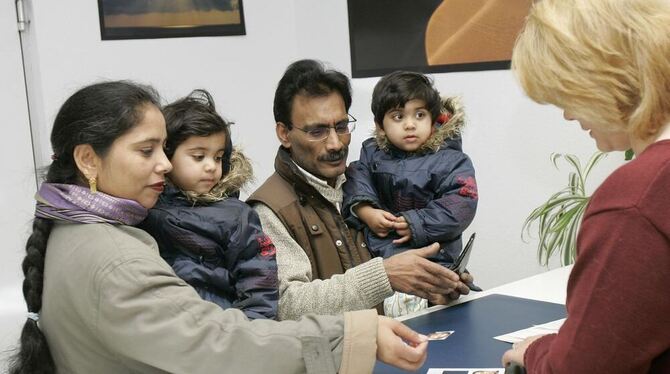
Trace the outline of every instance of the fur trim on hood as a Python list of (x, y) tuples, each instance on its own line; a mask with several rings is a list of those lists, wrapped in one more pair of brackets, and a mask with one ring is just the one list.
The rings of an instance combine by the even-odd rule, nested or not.
[(230, 170), (208, 193), (200, 194), (190, 191), (182, 191), (188, 200), (197, 203), (209, 203), (222, 200), (231, 196), (237, 196), (242, 188), (248, 183), (253, 181), (253, 168), (249, 159), (243, 154), (241, 150), (235, 147), (232, 152), (230, 162)]
[[(442, 108), (440, 118), (435, 120), (438, 124), (436, 129), (424, 144), (413, 153), (433, 153), (438, 151), (445, 141), (460, 137), (461, 131), (465, 125), (465, 114), (460, 97), (442, 97)], [(391, 144), (385, 134), (382, 134), (376, 126), (373, 134), (379, 148), (385, 152), (389, 151)], [(439, 124), (443, 115), (446, 115), (446, 123)]]

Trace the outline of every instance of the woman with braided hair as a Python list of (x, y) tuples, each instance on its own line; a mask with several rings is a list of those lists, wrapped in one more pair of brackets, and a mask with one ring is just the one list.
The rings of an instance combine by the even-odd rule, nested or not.
[(23, 287), (28, 313), (21, 337), (20, 348), (10, 367), (10, 373), (152, 373), (271, 372), (275, 373), (318, 372), (362, 373), (371, 372), (376, 358), (404, 369), (416, 370), (426, 359), (427, 339), (394, 320), (377, 316), (374, 310), (352, 312), (339, 316), (307, 316), (298, 321), (249, 320), (241, 311), (233, 308), (223, 310), (215, 304), (202, 300), (194, 289), (175, 275), (171, 267), (160, 257), (156, 243), (150, 235), (134, 226), (144, 219), (164, 188), (165, 176), (172, 168), (162, 149), (166, 140), (166, 127), (157, 96), (152, 89), (128, 82), (119, 81), (94, 84), (75, 92), (58, 111), (51, 135), (54, 159), (38, 192), (33, 232), (28, 240), (23, 268), (25, 279)]

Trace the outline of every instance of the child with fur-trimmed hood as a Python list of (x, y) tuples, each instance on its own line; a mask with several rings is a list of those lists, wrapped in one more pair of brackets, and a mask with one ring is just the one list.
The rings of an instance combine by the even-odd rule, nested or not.
[[(376, 126), (374, 136), (363, 143), (359, 160), (351, 163), (347, 169), (342, 214), (349, 225), (364, 231), (369, 248), (373, 256), (389, 257), (403, 251), (439, 242), (442, 249), (433, 260), (445, 266), (451, 265), (462, 249), (461, 235), (474, 218), (478, 200), (474, 169), (469, 158), (462, 150), (460, 133), (464, 125), (464, 111), (457, 98), (441, 98), (429, 78), (420, 73), (397, 71), (382, 78), (373, 91), (372, 108)], [(397, 295), (384, 301), (387, 315), (397, 316), (425, 308), (428, 301), (409, 295)]]
[(140, 227), (150, 233), (157, 241), (161, 255), (172, 267), (177, 275), (195, 288), (202, 298), (213, 302), (224, 308), (239, 308), (250, 318), (276, 318), (278, 294), (275, 248), (271, 240), (262, 231), (260, 220), (252, 208), (238, 199), (239, 191), (252, 177), (251, 163), (239, 150), (233, 149), (228, 123), (216, 113), (213, 100), (207, 91), (196, 90), (188, 96), (164, 107), (168, 137), (165, 152), (174, 167), (168, 175), (168, 182), (157, 203)]

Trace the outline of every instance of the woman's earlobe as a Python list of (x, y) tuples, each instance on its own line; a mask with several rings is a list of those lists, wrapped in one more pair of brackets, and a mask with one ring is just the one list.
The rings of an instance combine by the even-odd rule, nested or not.
[(90, 179), (96, 180), (98, 171), (99, 157), (95, 152), (90, 144), (82, 144), (75, 146), (73, 152), (73, 158), (78, 170), (85, 178), (90, 185)]

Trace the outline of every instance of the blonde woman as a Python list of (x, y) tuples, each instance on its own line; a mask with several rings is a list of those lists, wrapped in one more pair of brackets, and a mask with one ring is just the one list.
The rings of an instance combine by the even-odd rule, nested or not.
[(523, 88), (533, 100), (563, 108), (565, 119), (577, 121), (603, 151), (623, 151), (632, 148), (637, 157), (607, 178), (594, 194), (586, 211), (577, 241), (577, 258), (568, 283), (567, 310), (569, 316), (558, 334), (530, 338), (517, 344), (503, 355), (503, 364), (514, 362), (524, 365), (528, 373), (670, 373), (670, 367), (670, 229), (670, 193), (670, 32), (670, 2), (666, 0), (543, 0), (535, 3), (514, 49), (512, 64)]

